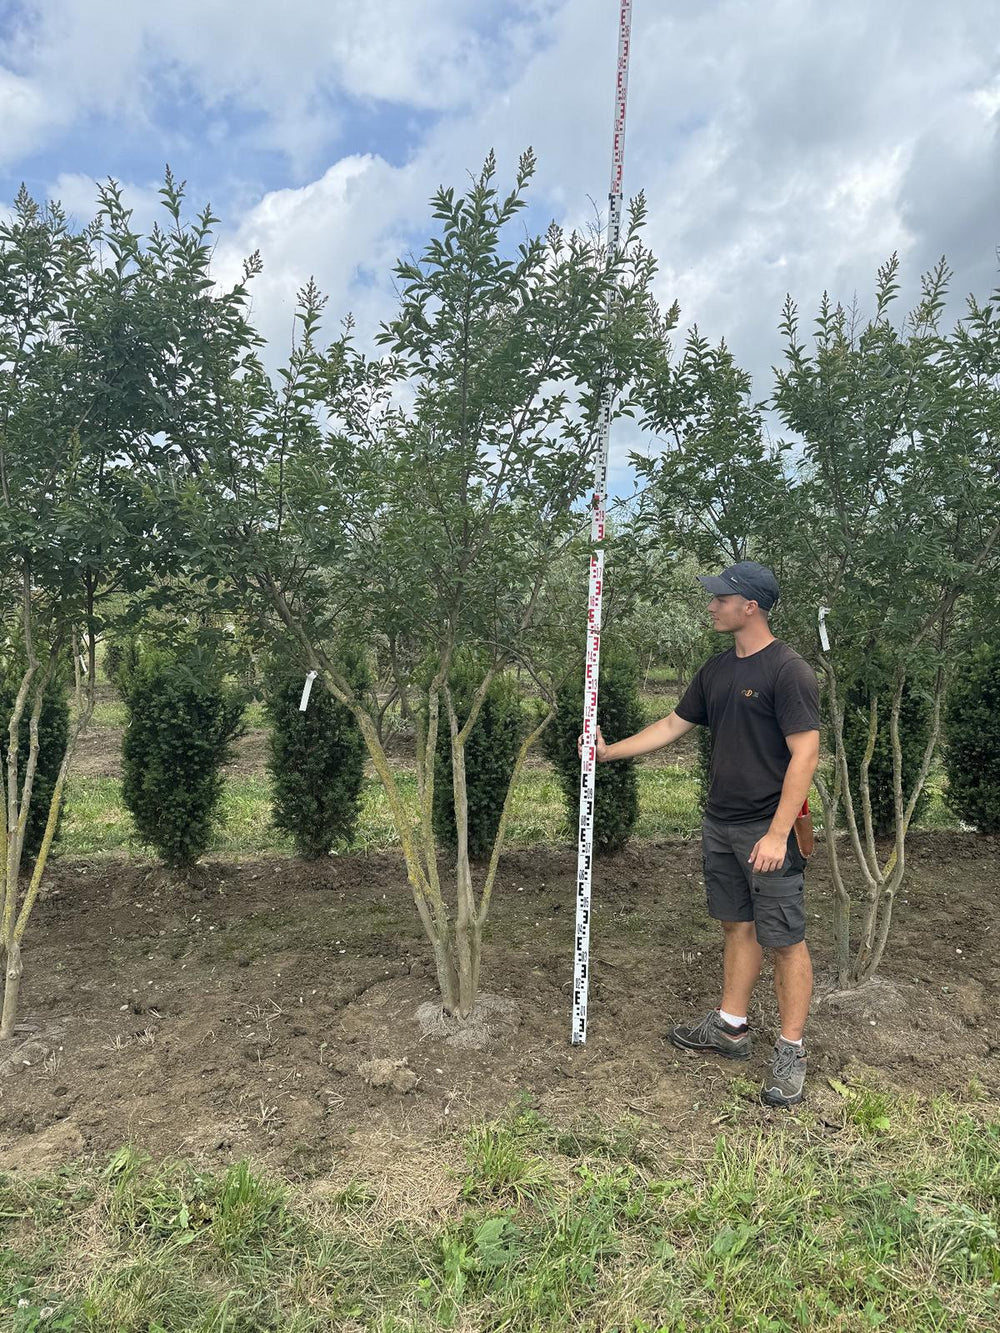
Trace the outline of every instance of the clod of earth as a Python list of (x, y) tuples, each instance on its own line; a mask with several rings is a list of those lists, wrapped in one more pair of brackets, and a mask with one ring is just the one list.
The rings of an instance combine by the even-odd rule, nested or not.
[(405, 1059), (395, 1060), (384, 1058), (375, 1058), (357, 1065), (357, 1073), (372, 1087), (388, 1087), (400, 1094), (405, 1094), (413, 1090), (419, 1081), (415, 1072), (409, 1068)]

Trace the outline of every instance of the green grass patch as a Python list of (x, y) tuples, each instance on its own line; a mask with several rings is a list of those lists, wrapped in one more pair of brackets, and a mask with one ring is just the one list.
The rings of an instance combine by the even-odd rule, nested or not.
[(91, 726), (98, 728), (114, 729), (123, 730), (127, 724), (128, 716), (126, 705), (119, 699), (96, 701), (91, 720)]
[(269, 724), (263, 703), (255, 701), (248, 704), (243, 716), (244, 725), (249, 729), (267, 729)]
[[(144, 857), (151, 854), (138, 840), (131, 819), (121, 801), (121, 783), (113, 778), (80, 776), (70, 778), (59, 850), (63, 856), (93, 856), (112, 852)], [(292, 853), (292, 840), (271, 825), (271, 786), (267, 775), (242, 775), (225, 779), (215, 834), (210, 850), (216, 854), (247, 856)], [(635, 834), (638, 839), (688, 838), (697, 834), (701, 820), (696, 772), (685, 766), (639, 767), (639, 816)], [(568, 811), (557, 778), (549, 767), (525, 771), (515, 789), (508, 840), (512, 846), (556, 846), (575, 842), (576, 810)], [(360, 814), (351, 851), (367, 853), (400, 845), (381, 783), (371, 777), (364, 782)], [(942, 779), (931, 782), (931, 799), (920, 828), (957, 829), (957, 822), (944, 803)], [(402, 795), (416, 815), (416, 780), (412, 773), (398, 772), (397, 779)], [(822, 809), (814, 792), (811, 803), (817, 828), (822, 828)]]
[(120, 779), (71, 775), (67, 783), (64, 813), (57, 850), (58, 854), (73, 856), (91, 856), (95, 854), (125, 852), (135, 856), (143, 856), (143, 847), (138, 839), (132, 818), (122, 802)]
[[(807, 1112), (760, 1126), (748, 1121), (698, 1154), (675, 1155), (634, 1120), (555, 1127), (523, 1107), (452, 1142), (456, 1186), (448, 1201), (432, 1200), (423, 1214), (401, 1221), (381, 1180), (361, 1178), (319, 1201), (304, 1202), (288, 1185), (239, 1163), (217, 1173), (180, 1163), (153, 1163), (127, 1147), (102, 1168), (80, 1163), (34, 1181), (0, 1177), (0, 1326), (18, 1333), (55, 1329), (70, 1333), (169, 1333), (173, 1330), (316, 1333), (334, 1328), (400, 1333), (448, 1329), (613, 1333), (730, 1333), (735, 1329), (779, 1333), (880, 1329), (901, 1333), (988, 1333), (1000, 1318), (1000, 1123), (974, 1107), (852, 1090), (858, 1105), (880, 1104), (878, 1135), (847, 1114), (837, 1136), (823, 1135)], [(406, 1161), (400, 1169), (419, 1174), (421, 1161)]]
[(654, 692), (658, 690), (683, 689), (687, 681), (679, 681), (673, 668), (660, 665), (653, 665), (645, 675), (645, 687), (647, 691)]
[[(66, 810), (59, 847), (60, 855), (93, 856), (110, 852), (142, 857), (152, 855), (137, 838), (132, 819), (123, 804), (119, 779), (77, 775), (68, 782)], [(292, 840), (271, 825), (271, 785), (267, 775), (242, 775), (225, 779), (211, 853), (246, 856), (292, 852)], [(523, 774), (515, 790), (509, 835), (512, 845), (555, 845), (573, 840), (570, 823), (559, 783), (550, 769), (536, 769)], [(698, 827), (697, 790), (693, 778), (684, 769), (640, 769), (640, 837), (688, 835)], [(359, 816), (351, 851), (367, 853), (400, 845), (382, 786), (376, 779), (365, 780)], [(415, 776), (407, 772), (396, 773), (400, 791), (416, 816), (417, 793)]]
[(676, 693), (646, 692), (639, 697), (645, 725), (649, 724), (669, 715), (677, 705), (679, 697)]

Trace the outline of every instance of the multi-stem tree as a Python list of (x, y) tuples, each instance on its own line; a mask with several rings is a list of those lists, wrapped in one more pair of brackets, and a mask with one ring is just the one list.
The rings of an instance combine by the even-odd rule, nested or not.
[[(776, 568), (782, 588), (775, 628), (816, 664), (823, 690), (830, 769), (817, 775), (835, 894), (836, 962), (840, 986), (863, 984), (876, 973), (890, 936), (893, 906), (905, 874), (908, 831), (940, 739), (940, 712), (953, 650), (956, 605), (988, 568), (996, 571), (1000, 524), (1000, 343), (997, 296), (983, 305), (971, 300), (966, 319), (949, 335), (940, 329), (948, 276), (943, 263), (924, 279), (922, 298), (902, 330), (891, 319), (897, 289), (895, 258), (880, 270), (874, 316), (867, 322), (825, 298), (808, 349), (790, 300), (781, 323), (786, 355), (777, 376), (774, 406), (793, 438), (769, 449), (746, 391), (740, 401), (723, 391), (723, 413), (684, 410), (699, 401), (682, 371), (660, 362), (645, 393), (648, 415), (667, 447), (647, 461), (649, 515), (671, 542), (702, 559), (757, 557)], [(931, 721), (919, 763), (906, 782), (899, 718), (910, 681), (927, 682)], [(872, 815), (871, 762), (879, 736), (887, 736), (892, 758), (892, 838), (880, 842)], [(861, 678), (869, 681), (867, 743), (854, 772), (844, 725), (845, 691)], [(711, 391), (714, 375), (712, 357), (700, 348), (690, 370)], [(862, 928), (852, 941), (852, 914), (860, 901)], [(818, 633), (821, 607), (829, 637), (828, 649)], [(865, 667), (876, 655), (885, 670), (865, 673)], [(847, 839), (837, 836), (842, 811)]]
[[(601, 392), (609, 381), (620, 404), (648, 348), (653, 311), (648, 290), (654, 264), (639, 240), (644, 208), (634, 204), (624, 243), (610, 258), (598, 237), (566, 235), (553, 225), (543, 237), (519, 239), (516, 228), (534, 161), (526, 153), (510, 193), (498, 192), (492, 158), (463, 195), (442, 188), (432, 202), (439, 233), (419, 256), (398, 265), (399, 311), (380, 333), (381, 355), (363, 355), (348, 329), (327, 349), (320, 344), (322, 299), (310, 284), (301, 295), (298, 344), (276, 392), (259, 370), (202, 377), (203, 390), (220, 404), (219, 423), (196, 437), (181, 420), (155, 459), (160, 495), (207, 574), (268, 605), (337, 698), (352, 709), (385, 790), (420, 919), (432, 945), (444, 1007), (461, 1016), (472, 1011), (479, 984), (480, 948), (509, 811), (508, 797), (488, 865), (476, 883), (469, 854), (465, 747), (492, 681), (512, 663), (526, 669), (552, 704), (556, 675), (583, 664), (567, 659), (567, 612), (578, 623), (582, 605), (569, 606), (549, 579), (557, 559), (585, 530), (578, 503), (589, 489)], [(358, 693), (337, 665), (336, 646), (345, 636), (378, 651), (414, 729), (417, 805), (409, 804), (385, 755), (375, 700)], [(443, 728), (451, 743), (456, 840), (452, 875), (440, 869), (433, 827), (435, 750)], [(467, 649), (483, 667), (467, 713), (457, 707), (449, 681), (456, 654)], [(552, 711), (551, 707), (521, 745), (512, 780)], [(605, 314), (610, 292), (616, 293), (610, 323)]]
[[(873, 976), (885, 953), (897, 897), (905, 876), (907, 835), (940, 741), (942, 704), (956, 652), (956, 608), (986, 570), (996, 568), (1000, 545), (1000, 348), (996, 297), (982, 306), (970, 298), (966, 316), (951, 333), (941, 328), (949, 275), (944, 260), (923, 278), (921, 298), (901, 329), (892, 323), (899, 265), (894, 256), (879, 272), (874, 315), (868, 322), (824, 299), (809, 350), (800, 335), (796, 309), (788, 302), (782, 324), (786, 357), (777, 377), (775, 408), (805, 443), (788, 504), (785, 546), (790, 557), (788, 582), (799, 640), (809, 640), (823, 680), (834, 775), (817, 779), (835, 888), (835, 934), (839, 983), (861, 985)], [(846, 689), (876, 656), (887, 670), (868, 675), (868, 738), (856, 775), (849, 772), (844, 710)], [(926, 691), (931, 717), (917, 771), (905, 773), (900, 713), (912, 686)], [(891, 761), (891, 833), (884, 843), (876, 835), (869, 771), (876, 744), (887, 732)], [(816, 623), (820, 606), (825, 607), (830, 649), (820, 643)], [(852, 856), (846, 861), (836, 831), (841, 811)], [(852, 919), (860, 898), (860, 929), (852, 940)]]
[[(22, 188), (10, 220), (0, 227), (0, 672), (15, 702), (10, 714), (6, 764), (0, 776), (0, 938), (6, 966), (0, 1039), (12, 1036), (17, 1011), (25, 932), (44, 877), (73, 753), (94, 707), (96, 638), (115, 594), (142, 586), (165, 548), (151, 528), (154, 516), (130, 457), (162, 430), (164, 401), (160, 386), (165, 368), (184, 365), (187, 335), (173, 290), (135, 262), (138, 242), (116, 185), (102, 189), (97, 219), (88, 229), (74, 233), (59, 206), (39, 207)], [(39, 746), (38, 725), (47, 689), (68, 676), (73, 679), (72, 721), (50, 799), (44, 837), (29, 874), (25, 874), (25, 834), (34, 796)], [(18, 742), (25, 717), (29, 720), (27, 754)], [(169, 244), (187, 247), (189, 237), (178, 234)], [(167, 244), (162, 234), (153, 234), (151, 246)]]

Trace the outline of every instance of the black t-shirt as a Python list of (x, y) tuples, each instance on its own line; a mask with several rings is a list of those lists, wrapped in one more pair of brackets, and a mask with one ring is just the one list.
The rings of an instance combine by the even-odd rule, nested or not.
[(776, 639), (764, 649), (742, 658), (732, 649), (709, 659), (699, 670), (674, 711), (683, 720), (710, 728), (713, 740), (707, 815), (723, 822), (742, 823), (771, 818), (777, 809), (790, 754), (785, 736), (820, 728), (818, 681), (812, 667), (788, 645)]

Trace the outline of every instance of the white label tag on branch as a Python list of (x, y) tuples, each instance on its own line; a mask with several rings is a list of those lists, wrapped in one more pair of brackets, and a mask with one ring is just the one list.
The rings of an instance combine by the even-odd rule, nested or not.
[(830, 642), (826, 624), (826, 616), (831, 608), (821, 605), (818, 609), (818, 614), (819, 636), (822, 650), (827, 654), (830, 650)]
[(317, 676), (317, 672), (314, 670), (308, 673), (305, 680), (299, 706), (299, 711), (304, 712), (307, 710), (313, 683)]

